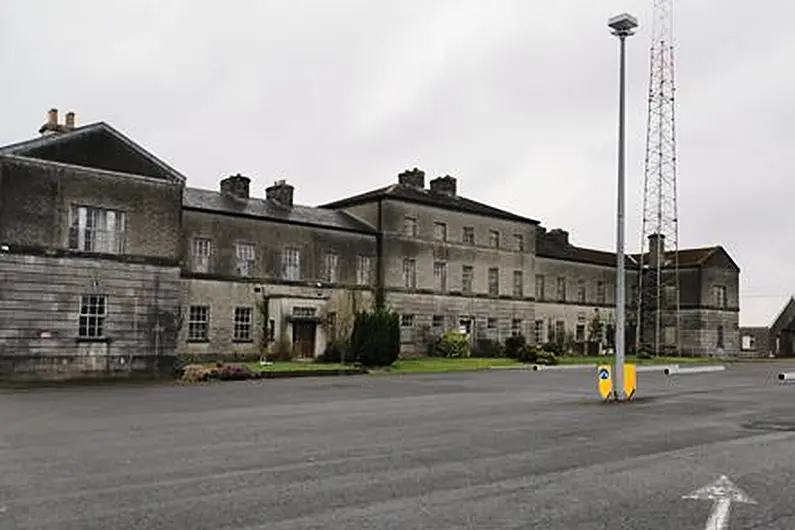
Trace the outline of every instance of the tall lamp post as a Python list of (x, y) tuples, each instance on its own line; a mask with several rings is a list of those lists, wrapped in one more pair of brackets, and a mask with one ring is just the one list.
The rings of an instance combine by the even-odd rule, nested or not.
[(637, 19), (632, 15), (625, 13), (613, 17), (608, 20), (608, 25), (613, 35), (618, 37), (620, 42), (620, 69), (618, 148), (618, 180), (617, 219), (617, 238), (616, 242), (617, 250), (617, 274), (615, 298), (615, 343), (614, 386), (613, 393), (616, 400), (621, 401), (626, 398), (624, 391), (625, 337), (626, 286), (625, 265), (625, 126), (625, 106), (626, 63), (625, 58), (626, 38), (634, 34), (634, 30), (638, 25)]

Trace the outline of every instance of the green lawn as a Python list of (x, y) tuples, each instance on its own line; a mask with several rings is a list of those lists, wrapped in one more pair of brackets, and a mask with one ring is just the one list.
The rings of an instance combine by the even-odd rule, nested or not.
[[(309, 362), (274, 362), (272, 365), (262, 366), (257, 362), (241, 363), (248, 366), (251, 371), (258, 372), (262, 371), (269, 372), (309, 371), (335, 371), (344, 369), (357, 368), (350, 365), (337, 364), (329, 363), (329, 364)], [(205, 363), (204, 365), (208, 367), (214, 367), (216, 363)], [(233, 362), (227, 364), (238, 364)]]
[[(717, 359), (685, 357), (657, 357), (650, 359), (637, 359), (631, 355), (626, 357), (626, 362), (640, 365), (659, 364), (691, 364), (715, 362), (721, 362)], [(614, 360), (614, 356), (565, 356), (559, 358), (560, 364), (612, 364)]]
[(498, 358), (418, 358), (414, 359), (399, 360), (390, 367), (381, 369), (374, 370), (370, 373), (434, 373), (479, 370), (497, 367), (520, 366), (520, 363), (512, 359)]

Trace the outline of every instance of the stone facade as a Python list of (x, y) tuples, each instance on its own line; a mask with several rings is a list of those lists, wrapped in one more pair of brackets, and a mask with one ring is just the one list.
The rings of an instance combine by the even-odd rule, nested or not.
[[(615, 254), (574, 246), (563, 229), (547, 230), (536, 221), (462, 197), (456, 179), (447, 175), (425, 183), (425, 174), (417, 169), (405, 171), (386, 187), (318, 207), (300, 206), (293, 185), (278, 180), (260, 193), (250, 191), (250, 178), (239, 174), (221, 180), (216, 190), (187, 188), (184, 177), (105, 123), (82, 126), (53, 124), (52, 112), (38, 138), (0, 149), (0, 270), (8, 280), (0, 288), (0, 377), (65, 377), (102, 374), (156, 373), (178, 358), (255, 358), (281, 344), (310, 359), (323, 352), (329, 340), (349, 332), (354, 312), (371, 306), (377, 289), (383, 289), (387, 303), (401, 315), (403, 354), (424, 354), (428, 338), (447, 329), (463, 329), (474, 339), (500, 340), (522, 332), (531, 343), (545, 343), (560, 335), (584, 350), (586, 343), (606, 344), (614, 318)], [(721, 247), (682, 252), (683, 345), (691, 354), (733, 353), (740, 348), (737, 321), (738, 268)], [(628, 330), (632, 328), (636, 259), (628, 255)]]

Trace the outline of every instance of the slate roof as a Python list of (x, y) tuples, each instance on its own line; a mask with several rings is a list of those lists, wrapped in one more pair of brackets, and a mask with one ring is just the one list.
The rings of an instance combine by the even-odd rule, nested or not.
[(380, 199), (390, 199), (426, 205), (456, 211), (480, 215), (488, 217), (534, 224), (539, 224), (539, 221), (514, 214), (458, 195), (454, 196), (415, 187), (399, 183), (322, 205), (319, 208), (337, 209), (376, 201)]
[[(685, 249), (680, 249), (678, 253), (679, 263), (679, 267), (691, 267), (700, 266), (706, 263), (708, 259), (721, 249), (720, 245), (719, 246), (705, 247)], [(674, 251), (668, 251), (664, 253), (665, 255), (665, 262), (668, 263), (674, 258)], [(632, 259), (636, 262), (640, 259), (640, 254), (634, 254)], [(649, 254), (647, 253), (643, 256), (648, 259)]]
[[(120, 132), (105, 122), (98, 122), (74, 128), (71, 131), (47, 135), (5, 146), (0, 148), (0, 156), (7, 155), (18, 155), (25, 156), (36, 150), (41, 148), (68, 142), (93, 134), (106, 134), (127, 147), (131, 151), (144, 158), (162, 170), (171, 178), (182, 183), (186, 183), (186, 177)], [(35, 155), (30, 157), (35, 158)]]
[(190, 209), (272, 220), (276, 221), (366, 233), (375, 234), (375, 228), (345, 212), (318, 207), (295, 205), (289, 208), (267, 199), (254, 198), (242, 199), (223, 194), (216, 191), (187, 187), (183, 197), (183, 207)]
[[(614, 267), (616, 266), (617, 258), (615, 253), (580, 247), (569, 244), (563, 244), (550, 237), (545, 237), (545, 234), (541, 234), (537, 239), (536, 244), (536, 255), (539, 257)], [(632, 267), (637, 268), (637, 264), (631, 256), (625, 256), (625, 263), (627, 267)]]

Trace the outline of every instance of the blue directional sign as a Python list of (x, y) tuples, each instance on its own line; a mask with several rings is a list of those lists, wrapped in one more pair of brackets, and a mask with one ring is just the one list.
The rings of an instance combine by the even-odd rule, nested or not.
[(601, 369), (599, 372), (598, 376), (600, 380), (608, 380), (610, 376), (609, 371), (606, 369)]

